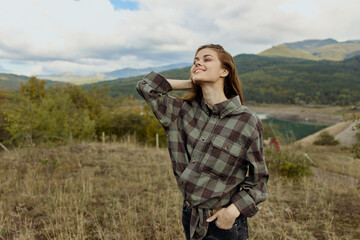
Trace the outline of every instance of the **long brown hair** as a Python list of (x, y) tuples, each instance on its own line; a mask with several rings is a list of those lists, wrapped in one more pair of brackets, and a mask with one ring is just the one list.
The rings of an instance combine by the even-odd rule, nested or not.
[[(235, 63), (232, 57), (221, 45), (213, 44), (207, 44), (209, 45), (204, 45), (198, 48), (195, 55), (201, 50), (206, 48), (210, 48), (216, 52), (221, 63), (223, 68), (227, 69), (229, 73), (224, 80), (224, 91), (226, 98), (230, 98), (236, 95), (240, 97), (241, 102), (244, 106), (244, 99), (241, 88), (240, 80), (238, 76), (238, 73), (236, 68)], [(195, 100), (200, 100), (202, 97), (202, 91), (200, 86), (192, 83), (192, 88), (189, 94), (185, 95), (182, 99), (189, 101)]]

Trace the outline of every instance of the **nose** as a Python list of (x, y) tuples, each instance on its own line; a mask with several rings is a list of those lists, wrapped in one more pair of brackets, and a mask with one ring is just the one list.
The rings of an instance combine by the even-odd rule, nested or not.
[(200, 66), (201, 65), (200, 61), (196, 61), (198, 62), (195, 62), (195, 66)]

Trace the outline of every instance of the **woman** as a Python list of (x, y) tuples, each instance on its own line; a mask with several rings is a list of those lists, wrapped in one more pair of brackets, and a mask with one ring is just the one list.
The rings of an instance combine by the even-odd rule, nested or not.
[[(247, 224), (247, 217), (253, 216), (258, 210), (257, 204), (265, 200), (267, 195), (266, 186), (269, 175), (263, 158), (262, 123), (256, 115), (242, 104), (243, 98), (235, 65), (232, 56), (219, 45), (210, 44), (200, 47), (196, 52), (193, 65), (191, 69), (191, 80), (171, 80), (153, 72), (144, 77), (137, 85), (137, 89), (140, 94), (150, 106), (167, 133), (168, 147), (176, 180), (184, 198), (183, 214), (182, 219), (186, 239), (246, 239), (248, 235)], [(172, 90), (189, 90), (190, 94), (180, 100), (167, 95)]]

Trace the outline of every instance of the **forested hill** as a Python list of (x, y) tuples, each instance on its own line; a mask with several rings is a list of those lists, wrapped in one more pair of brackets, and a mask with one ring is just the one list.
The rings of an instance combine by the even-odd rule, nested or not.
[[(360, 55), (355, 56), (346, 60), (337, 62), (331, 61), (316, 61), (292, 58), (270, 57), (246, 54), (242, 54), (234, 57), (242, 84), (246, 102), (267, 103), (288, 103), (295, 104), (308, 103), (325, 104), (348, 105), (356, 104), (360, 103)], [(108, 85), (111, 90), (111, 94), (115, 96), (120, 93), (127, 95), (133, 94), (135, 97), (139, 97), (135, 88), (136, 84), (143, 76), (133, 77), (85, 85), (85, 87)], [(189, 67), (185, 68), (161, 72), (166, 78), (185, 79), (189, 78)]]
[[(7, 91), (16, 91), (19, 89), (20, 89), (21, 84), (26, 82), (29, 78), (28, 76), (12, 74), (2, 73), (0, 73), (0, 90)], [(46, 81), (46, 85), (47, 87), (53, 84), (59, 84), (64, 85), (67, 83), (57, 81), (47, 80), (43, 80)]]
[(21, 75), (11, 74), (0, 73), (0, 88), (3, 90), (7, 90), (7, 91), (11, 90), (15, 90), (19, 89), (20, 84), (26, 82), (29, 78), (29, 77)]

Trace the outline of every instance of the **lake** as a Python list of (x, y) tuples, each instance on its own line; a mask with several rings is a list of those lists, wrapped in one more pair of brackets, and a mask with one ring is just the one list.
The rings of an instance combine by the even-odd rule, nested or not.
[(292, 131), (296, 140), (303, 138), (329, 126), (329, 125), (325, 124), (309, 122), (299, 122), (295, 121), (283, 120), (271, 118), (267, 118), (266, 114), (258, 114), (258, 115), (262, 120), (265, 125), (269, 126), (269, 125), (274, 129), (275, 129), (279, 132), (284, 136), (286, 142), (288, 142), (291, 138), (291, 133)]

